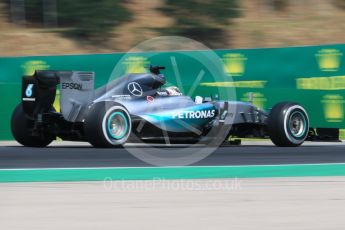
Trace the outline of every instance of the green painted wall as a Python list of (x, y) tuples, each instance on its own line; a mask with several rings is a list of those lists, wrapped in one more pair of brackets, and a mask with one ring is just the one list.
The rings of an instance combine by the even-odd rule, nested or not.
[[(182, 85), (185, 93), (189, 92), (196, 80), (200, 79), (193, 95), (208, 96), (218, 94), (223, 99), (248, 101), (248, 93), (252, 91), (254, 103), (261, 108), (268, 109), (277, 102), (289, 100), (301, 103), (309, 112), (312, 127), (326, 127), (345, 128), (344, 116), (345, 80), (345, 44), (338, 45), (281, 48), (230, 50), (215, 50), (215, 58), (207, 51), (184, 51), (149, 53), (134, 53), (126, 54), (122, 53), (87, 55), (53, 56), (10, 57), (0, 57), (0, 139), (11, 139), (10, 128), (10, 117), (14, 108), (20, 101), (20, 94), (21, 78), (23, 74), (32, 74), (35, 69), (68, 70), (94, 71), (96, 75), (96, 87), (103, 85), (110, 79), (115, 78), (127, 72), (141, 72), (146, 71), (144, 67), (150, 64), (167, 66), (165, 73), (170, 85)], [(213, 63), (218, 58), (222, 61), (221, 74), (214, 72)]]

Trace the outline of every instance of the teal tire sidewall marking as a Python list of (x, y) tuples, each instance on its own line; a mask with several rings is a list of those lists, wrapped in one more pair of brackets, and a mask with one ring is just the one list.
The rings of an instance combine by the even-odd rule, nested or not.
[[(293, 110), (289, 117), (287, 127), (289, 127), (288, 130), (289, 134), (294, 138), (298, 140), (302, 140), (304, 139), (306, 134), (307, 134), (307, 128), (308, 124), (306, 116), (303, 112), (304, 111), (296, 110), (294, 112)], [(292, 118), (295, 114), (299, 114), (303, 120), (303, 132), (301, 134), (297, 135), (292, 132), (290, 128), (289, 124)]]
[[(116, 111), (112, 113), (111, 114), (107, 119), (107, 131), (111, 138), (118, 140), (123, 138), (124, 137), (125, 137), (128, 132), (128, 120), (126, 116), (121, 112), (117, 111)], [(122, 117), (124, 119), (125, 123), (125, 128), (123, 132), (122, 132), (118, 135), (114, 135), (112, 131), (111, 122), (112, 119), (117, 115)]]

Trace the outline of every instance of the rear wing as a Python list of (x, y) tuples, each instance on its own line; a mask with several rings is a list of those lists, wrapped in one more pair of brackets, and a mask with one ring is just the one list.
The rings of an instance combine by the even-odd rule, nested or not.
[(73, 122), (82, 121), (84, 112), (89, 104), (94, 100), (94, 80), (95, 76), (94, 72), (76, 71), (52, 71), (36, 71), (33, 76), (23, 76), (22, 95), (22, 101), (24, 110), (26, 114), (35, 119), (40, 114), (48, 112), (51, 110), (53, 104), (56, 96), (56, 91), (57, 85), (60, 85), (60, 107), (63, 117), (68, 121)]

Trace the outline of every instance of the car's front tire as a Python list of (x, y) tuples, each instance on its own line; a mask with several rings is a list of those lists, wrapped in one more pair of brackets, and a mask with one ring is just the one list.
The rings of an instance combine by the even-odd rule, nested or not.
[(132, 125), (131, 122), (131, 118), (128, 112), (122, 105), (115, 103), (110, 102), (106, 103), (105, 102), (101, 102), (93, 105), (89, 110), (84, 123), (85, 139), (95, 147), (104, 148), (119, 147), (126, 143), (131, 132)]
[(293, 147), (300, 146), (304, 142), (308, 135), (309, 129), (309, 121), (307, 113), (305, 109), (300, 105), (296, 103), (292, 102), (283, 102), (274, 106), (270, 112), (268, 120), (268, 130), (270, 138), (275, 145), (283, 147)]
[(34, 126), (34, 121), (28, 118), (27, 117), (24, 112), (22, 104), (19, 104), (15, 109), (12, 115), (11, 122), (11, 128), (12, 134), (16, 141), (25, 146), (30, 147), (45, 147), (51, 143), (56, 137), (54, 135), (46, 133), (45, 134), (41, 134), (36, 136), (32, 135), (32, 130)]

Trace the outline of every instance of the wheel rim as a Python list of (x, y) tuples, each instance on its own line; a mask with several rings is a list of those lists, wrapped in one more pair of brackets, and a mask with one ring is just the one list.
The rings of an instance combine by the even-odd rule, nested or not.
[(107, 129), (108, 133), (112, 139), (118, 140), (124, 138), (128, 132), (128, 121), (127, 117), (121, 112), (118, 111), (111, 113), (107, 121)]
[(294, 138), (303, 138), (306, 132), (307, 126), (306, 118), (304, 114), (302, 112), (298, 111), (294, 111), (290, 116), (289, 118), (288, 125), (290, 132)]

